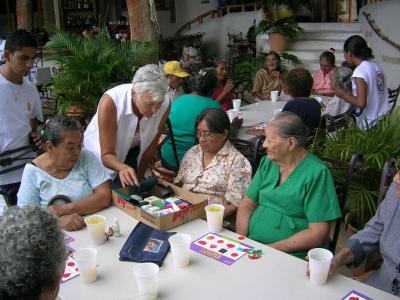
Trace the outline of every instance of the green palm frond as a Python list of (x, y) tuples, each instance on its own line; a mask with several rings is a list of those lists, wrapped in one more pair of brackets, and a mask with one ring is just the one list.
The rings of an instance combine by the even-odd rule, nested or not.
[(125, 82), (130, 82), (137, 68), (153, 61), (158, 52), (158, 47), (146, 43), (130, 42), (117, 43), (110, 38), (106, 29), (102, 28), (97, 35), (85, 38), (73, 33), (67, 32), (57, 29), (53, 31), (49, 41), (45, 47), (56, 51), (55, 58), (62, 67), (62, 72), (54, 76), (54, 92), (59, 96), (62, 110), (64, 110), (71, 105), (76, 105), (90, 113), (95, 111), (99, 99), (106, 90), (118, 84)]
[(256, 33), (257, 35), (265, 33), (279, 33), (286, 36), (290, 39), (297, 39), (298, 35), (305, 31), (302, 27), (301, 28), (292, 16), (288, 18), (280, 19), (274, 21), (270, 21), (264, 20), (260, 21), (256, 29)]

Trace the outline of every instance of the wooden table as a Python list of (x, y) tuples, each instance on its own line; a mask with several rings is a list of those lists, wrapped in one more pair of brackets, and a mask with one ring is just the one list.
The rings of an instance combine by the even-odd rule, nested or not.
[[(159, 274), (159, 299), (187, 300), (222, 299), (283, 299), (287, 300), (294, 299), (319, 300), (340, 299), (353, 289), (374, 299), (398, 299), (398, 298), (374, 288), (337, 274), (331, 277), (328, 283), (322, 286), (313, 286), (305, 274), (306, 262), (299, 259), (246, 238), (243, 242), (264, 250), (264, 254), (259, 260), (252, 260), (247, 257), (243, 257), (230, 266), (220, 263), (198, 253), (191, 251), (190, 264), (187, 268), (175, 268), (170, 253), (166, 258)], [(106, 300), (137, 299), (138, 291), (132, 270), (136, 263), (130, 262), (119, 262), (118, 254), (128, 236), (138, 222), (114, 206), (101, 212), (110, 224), (115, 216), (119, 220), (122, 234), (119, 238), (112, 237), (110, 241), (94, 247), (98, 250), (98, 280), (90, 284), (83, 284), (79, 276), (65, 283), (61, 284), (60, 295), (64, 300)], [(193, 241), (207, 233), (207, 223), (199, 219), (173, 229), (174, 231), (191, 234)], [(86, 229), (69, 233), (75, 240), (70, 245), (75, 249), (92, 246)], [(237, 240), (238, 235), (225, 229), (221, 234)]]

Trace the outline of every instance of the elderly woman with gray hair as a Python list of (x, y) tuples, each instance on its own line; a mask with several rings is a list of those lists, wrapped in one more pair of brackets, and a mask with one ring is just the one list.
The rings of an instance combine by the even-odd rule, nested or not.
[(170, 106), (169, 100), (165, 100), (165, 95), (168, 85), (162, 71), (155, 65), (146, 65), (138, 69), (132, 80), (132, 84), (123, 84), (115, 87), (105, 92), (101, 99), (96, 113), (84, 133), (84, 146), (98, 157), (109, 170), (110, 174), (115, 181), (115, 186), (139, 185), (139, 180), (142, 179), (157, 147), (157, 143), (169, 114)]
[(340, 218), (341, 214), (331, 174), (323, 162), (305, 150), (308, 133), (308, 129), (296, 114), (289, 112), (282, 112), (276, 116), (269, 122), (265, 132), (266, 138), (263, 146), (267, 149), (267, 156), (263, 158), (259, 167), (248, 189), (247, 194), (240, 203), (237, 215), (236, 230), (238, 234), (243, 235), (279, 250), (301, 258), (305, 257), (308, 249), (327, 246), (330, 229), (330, 221)]
[(67, 256), (67, 251), (63, 241), (64, 236), (57, 223), (57, 219), (43, 210), (37, 207), (33, 208), (29, 207), (24, 208), (10, 207), (0, 220), (0, 299), (5, 300), (14, 300), (18, 299), (31, 300), (52, 300), (56, 299), (58, 294)]
[(67, 230), (76, 230), (85, 226), (85, 222), (81, 216), (101, 210), (111, 204), (111, 189), (110, 178), (105, 169), (95, 155), (86, 150), (82, 150), (82, 133), (80, 124), (75, 120), (67, 116), (57, 116), (46, 123), (42, 138), (48, 151), (41, 155), (25, 166), (19, 191), (17, 205), (21, 207), (26, 206), (36, 206), (47, 209), (59, 218), (61, 226)]
[[(353, 72), (350, 68), (344, 67), (340, 67), (336, 69), (336, 71), (331, 78), (331, 82), (332, 88), (336, 86), (350, 93), (352, 92), (352, 76)], [(335, 95), (328, 103), (324, 112), (324, 113), (332, 116), (336, 116), (347, 112), (351, 108), (351, 104), (347, 102)]]

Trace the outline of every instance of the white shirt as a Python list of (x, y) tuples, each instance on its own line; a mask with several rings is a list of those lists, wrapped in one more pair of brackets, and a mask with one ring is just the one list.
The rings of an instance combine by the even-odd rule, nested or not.
[[(104, 93), (108, 95), (113, 99), (117, 112), (117, 123), (116, 144), (115, 148), (116, 156), (124, 163), (128, 152), (131, 147), (138, 124), (138, 118), (133, 111), (131, 99), (131, 94), (132, 84), (125, 84), (114, 87)], [(139, 163), (143, 154), (150, 145), (158, 132), (158, 128), (162, 118), (169, 105), (169, 100), (164, 100), (161, 106), (151, 118), (142, 117), (139, 123), (140, 129), (140, 152), (137, 160), (139, 165)], [(98, 109), (94, 117), (93, 117), (84, 134), (84, 145), (85, 149), (90, 150), (101, 160), (101, 153), (99, 137), (98, 118)], [(115, 178), (117, 174), (114, 170), (108, 169), (109, 173), (112, 178)]]
[(361, 78), (367, 83), (367, 102), (366, 107), (364, 107), (361, 115), (357, 119), (357, 124), (360, 128), (367, 129), (365, 122), (367, 121), (369, 127), (375, 125), (377, 121), (387, 114), (389, 110), (388, 100), (389, 102), (385, 76), (381, 67), (373, 61), (365, 60), (354, 70), (352, 77), (353, 94), (357, 96), (356, 78)]
[(171, 103), (176, 99), (183, 94), (184, 94), (184, 91), (182, 87), (180, 86), (176, 89), (174, 89), (169, 86), (168, 85), (167, 91), (165, 96)]
[[(43, 120), (40, 98), (37, 89), (31, 82), (24, 78), (22, 84), (15, 84), (9, 81), (0, 73), (0, 153), (20, 147), (29, 145), (28, 135), (31, 131), (30, 120), (35, 118), (42, 122)], [(22, 168), (0, 175), (0, 185), (3, 185), (20, 182), (22, 177), (23, 167)], [(0, 166), (0, 170), (9, 169), (10, 167), (26, 163), (33, 158), (37, 156), (33, 151), (23, 156), (31, 159), (19, 160), (4, 168)], [(24, 152), (10, 154), (12, 158)], [(1, 160), (6, 157), (0, 157)]]

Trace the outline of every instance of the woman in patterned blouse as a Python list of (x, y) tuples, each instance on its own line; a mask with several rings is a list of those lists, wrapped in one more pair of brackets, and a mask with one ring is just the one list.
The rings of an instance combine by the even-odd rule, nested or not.
[(179, 172), (175, 180), (175, 183), (192, 192), (206, 194), (209, 203), (217, 204), (221, 204), (225, 206), (225, 213), (224, 217), (234, 216), (239, 205), (251, 180), (252, 169), (249, 162), (228, 140), (230, 125), (229, 119), (226, 113), (221, 109), (210, 108), (205, 110), (200, 114), (195, 123), (196, 133), (199, 143), (190, 149), (185, 155), (182, 161)]

